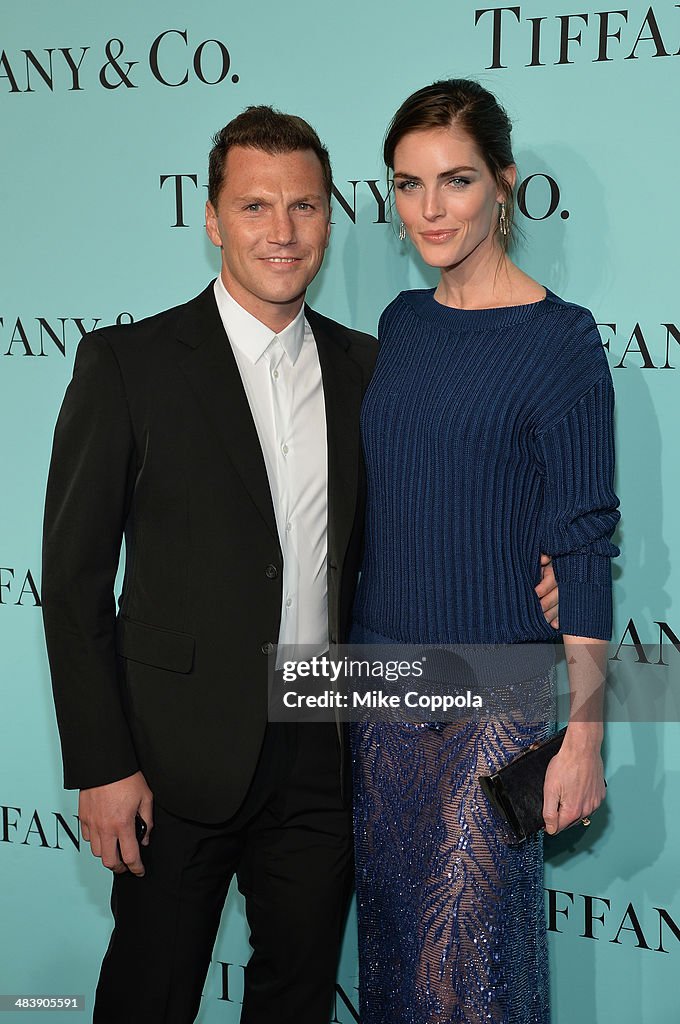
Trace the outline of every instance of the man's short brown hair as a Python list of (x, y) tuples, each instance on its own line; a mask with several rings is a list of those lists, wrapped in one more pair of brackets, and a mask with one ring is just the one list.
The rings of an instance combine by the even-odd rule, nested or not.
[(332, 171), (328, 152), (314, 129), (303, 119), (297, 116), (279, 112), (270, 106), (260, 105), (248, 107), (213, 136), (213, 145), (209, 157), (208, 200), (216, 208), (223, 181), (226, 157), (230, 148), (237, 146), (255, 148), (272, 155), (304, 150), (312, 150), (318, 158), (321, 165), (326, 192), (330, 205), (332, 182)]

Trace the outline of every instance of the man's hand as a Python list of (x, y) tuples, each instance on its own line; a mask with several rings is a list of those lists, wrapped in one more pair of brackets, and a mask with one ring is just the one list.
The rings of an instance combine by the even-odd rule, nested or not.
[(544, 615), (549, 625), (556, 629), (559, 628), (558, 609), (559, 593), (557, 583), (552, 565), (552, 560), (549, 555), (541, 554), (540, 558), (542, 570), (542, 577), (540, 582), (534, 589), (539, 598)]
[(148, 845), (150, 832), (153, 826), (153, 795), (140, 771), (129, 777), (103, 786), (80, 790), (79, 813), (83, 837), (90, 843), (93, 854), (101, 859), (103, 864), (115, 873), (121, 873), (127, 870), (140, 877), (145, 873), (135, 832), (135, 815), (139, 814), (149, 827), (141, 845)]

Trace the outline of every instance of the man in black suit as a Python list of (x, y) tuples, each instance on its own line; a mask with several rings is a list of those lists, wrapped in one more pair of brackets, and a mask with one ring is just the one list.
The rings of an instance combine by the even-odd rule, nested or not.
[[(194, 300), (138, 323), (101, 330), (83, 338), (56, 428), (45, 513), (43, 609), (67, 787), (79, 789), (83, 836), (114, 875), (112, 902), (115, 926), (102, 968), (94, 1011), (95, 1024), (189, 1024), (196, 1015), (226, 892), (234, 874), (245, 899), (253, 952), (246, 970), (242, 1021), (248, 1024), (327, 1024), (351, 879), (350, 807), (342, 790), (343, 748), (334, 724), (267, 723), (268, 659), (280, 644), (325, 650), (346, 636), (361, 547), (364, 489), (359, 440), (359, 408), (376, 357), (376, 340), (332, 322), (304, 305), (305, 290), (321, 266), (330, 231), (331, 170), (327, 152), (306, 121), (257, 106), (238, 116), (216, 135), (210, 161), (206, 231), (222, 252), (220, 277)], [(112, 590), (124, 537), (125, 575), (118, 613)], [(551, 573), (539, 592), (552, 619), (554, 580)], [(148, 825), (142, 857), (135, 833), (135, 815)]]
[[(67, 787), (79, 788), (83, 836), (115, 875), (112, 900), (115, 927), (99, 981), (94, 1020), (119, 1024), (194, 1021), (224, 901), (233, 874), (245, 896), (253, 953), (247, 968), (242, 1021), (327, 1024), (341, 935), (351, 884), (350, 808), (341, 791), (341, 745), (334, 724), (267, 724), (268, 658), (279, 644), (313, 643), (319, 654), (344, 636), (358, 567), (363, 503), (358, 411), (377, 351), (374, 339), (341, 326), (304, 306), (305, 290), (321, 266), (330, 231), (331, 170), (327, 152), (306, 122), (262, 107), (245, 111), (217, 134), (210, 161), (207, 232), (222, 251), (221, 275), (196, 299), (135, 324), (96, 331), (82, 340), (56, 429), (46, 502), (43, 581), (44, 615)], [(112, 589), (124, 536), (125, 576), (117, 615)], [(149, 825), (141, 856), (134, 830), (135, 814)]]

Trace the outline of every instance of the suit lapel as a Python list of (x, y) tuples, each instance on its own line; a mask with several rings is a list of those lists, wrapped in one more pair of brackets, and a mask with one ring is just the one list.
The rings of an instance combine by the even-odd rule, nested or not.
[(348, 343), (344, 334), (332, 323), (306, 306), (305, 313), (314, 335), (318, 351), (323, 384), (327, 426), (328, 466), (328, 555), (330, 564), (339, 567), (342, 563), (354, 520), (358, 481), (359, 453), (359, 417), (362, 395), (362, 380), (360, 368), (348, 355)]
[(259, 439), (237, 364), (220, 318), (211, 284), (205, 291), (185, 307), (178, 333), (180, 366), (205, 413), (221, 439), (227, 455), (241, 479), (255, 506), (273, 535), (278, 539), (278, 535), (267, 474)]
[[(205, 414), (222, 440), (226, 455), (238, 473), (256, 508), (274, 537), (278, 536), (268, 478), (259, 439), (237, 364), (220, 318), (211, 284), (194, 300), (184, 307), (177, 333), (180, 367)], [(319, 356), (326, 412), (329, 481), (328, 492), (328, 560), (339, 567), (342, 563), (354, 520), (358, 481), (359, 417), (362, 394), (362, 380), (360, 368), (349, 356), (346, 336), (330, 321), (306, 306), (305, 313), (313, 332)]]

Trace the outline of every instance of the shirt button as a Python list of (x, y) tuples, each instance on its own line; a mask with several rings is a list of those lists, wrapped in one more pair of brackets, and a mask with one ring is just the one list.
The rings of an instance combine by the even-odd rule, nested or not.
[(279, 371), (275, 369), (273, 372), (273, 377), (274, 379), (278, 379), (279, 375)]
[(284, 443), (281, 448), (283, 454), (287, 456), (289, 449), (288, 445)]
[(291, 607), (293, 602), (292, 600), (293, 599), (289, 597), (286, 601), (286, 607)]
[(277, 567), (273, 564), (268, 564), (265, 570), (265, 575), (270, 579), (275, 579), (278, 575), (278, 571)]
[(275, 644), (269, 641), (261, 644), (261, 650), (263, 654), (268, 655), (272, 654), (275, 649)]
[(289, 532), (292, 530), (292, 523), (290, 522), (289, 521), (286, 525), (286, 531)]

